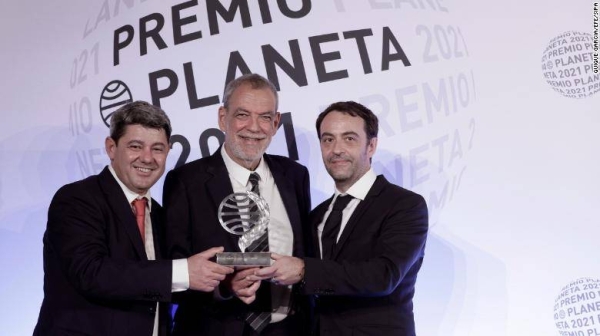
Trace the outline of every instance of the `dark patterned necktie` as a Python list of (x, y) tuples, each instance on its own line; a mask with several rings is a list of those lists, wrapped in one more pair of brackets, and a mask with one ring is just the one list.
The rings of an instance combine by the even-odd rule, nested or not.
[(334, 251), (341, 225), (342, 219), (342, 213), (346, 206), (353, 198), (351, 195), (340, 196), (335, 199), (332, 210), (327, 219), (324, 225), (321, 238), (322, 244), (322, 259), (332, 259)]
[[(269, 250), (268, 233), (268, 229), (262, 236), (251, 244), (247, 249), (248, 252), (268, 252)], [(251, 191), (260, 196), (259, 186), (260, 176), (257, 172), (250, 173), (249, 182), (251, 185)], [(256, 210), (255, 208), (251, 210)]]
[[(256, 294), (257, 296), (257, 301), (261, 301), (260, 307), (262, 311), (249, 312), (246, 317), (246, 322), (259, 334), (271, 321), (271, 293), (270, 283), (263, 282)], [(265, 231), (263, 235), (249, 246), (247, 249), (248, 252), (268, 252), (269, 250), (268, 231)], [(259, 186), (260, 176), (257, 172), (250, 173), (249, 182), (252, 186), (251, 191), (259, 195), (260, 195)]]
[(251, 186), (251, 191), (259, 195), (260, 195), (259, 186), (260, 176), (258, 173), (254, 172), (252, 173), (251, 173), (248, 179), (248, 180), (252, 187)]

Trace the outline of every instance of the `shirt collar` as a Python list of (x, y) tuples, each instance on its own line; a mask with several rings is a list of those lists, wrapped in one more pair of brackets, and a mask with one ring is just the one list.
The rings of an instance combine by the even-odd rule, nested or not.
[[(367, 194), (375, 182), (377, 176), (371, 167), (367, 172), (348, 189), (345, 194), (348, 194), (362, 201), (365, 199)], [(336, 196), (342, 193), (336, 188), (335, 191), (335, 196)]]
[(112, 166), (113, 165), (108, 165), (108, 168), (111, 173), (116, 180), (119, 185), (124, 193), (129, 204), (131, 204), (135, 199), (140, 198), (146, 198), (148, 202), (147, 201), (148, 210), (151, 211), (151, 203), (152, 205), (150, 190), (149, 190), (143, 195), (141, 195), (130, 190), (118, 177)]
[[(237, 163), (230, 157), (225, 149), (224, 144), (221, 148), (221, 154), (228, 172), (231, 177), (242, 185), (246, 186), (250, 175), (253, 171), (251, 171)], [(261, 158), (259, 164), (254, 172), (258, 173), (260, 177), (264, 180), (267, 176), (268, 169), (264, 159)]]

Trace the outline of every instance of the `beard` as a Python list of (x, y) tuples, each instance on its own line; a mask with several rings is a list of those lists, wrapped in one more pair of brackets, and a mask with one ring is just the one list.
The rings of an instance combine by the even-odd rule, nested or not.
[[(345, 156), (334, 156), (327, 160), (326, 169), (330, 176), (337, 182), (343, 182), (351, 178), (356, 170), (355, 162), (349, 157)], [(336, 162), (341, 161), (345, 163), (341, 166)]]
[[(234, 139), (232, 141), (226, 142), (227, 147), (230, 151), (233, 157), (239, 160), (247, 162), (253, 162), (261, 159), (265, 152), (271, 140), (263, 135), (258, 136), (241, 133), (242, 134), (236, 134)], [(255, 139), (260, 140), (253, 144), (248, 144), (244, 143), (245, 140), (239, 137), (251, 139)]]
[(350, 186), (360, 179), (370, 168), (370, 164), (365, 152), (357, 157), (353, 157), (347, 154), (335, 155), (331, 155), (325, 162), (325, 168), (329, 174), (337, 184), (343, 184)]

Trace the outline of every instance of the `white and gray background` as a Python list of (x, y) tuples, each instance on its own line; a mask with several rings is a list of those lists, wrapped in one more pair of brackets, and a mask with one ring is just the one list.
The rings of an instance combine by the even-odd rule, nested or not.
[[(58, 187), (99, 172), (108, 162), (102, 145), (108, 133), (100, 110), (102, 89), (113, 80), (125, 82), (134, 100), (153, 100), (151, 84), (155, 76), (157, 90), (166, 90), (177, 77), (178, 87), (159, 101), (171, 119), (178, 140), (170, 154), (167, 168), (202, 157), (200, 142), (211, 152), (217, 148), (217, 111), (231, 60), (243, 60), (250, 70), (265, 75), (274, 51), (296, 68), (295, 79), (276, 66), (280, 92), (280, 112), (289, 112), (288, 138), (282, 126), (268, 152), (289, 156), (288, 146), (297, 149), (298, 161), (310, 168), (314, 206), (333, 193), (333, 183), (323, 167), (313, 122), (320, 111), (333, 101), (356, 100), (370, 107), (380, 118), (379, 144), (373, 168), (398, 184), (422, 194), (428, 201), (431, 221), (425, 261), (417, 283), (415, 310), (418, 336), (509, 335), (600, 335), (599, 193), (600, 77), (591, 71), (592, 1), (578, 1), (355, 0), (235, 0), (234, 4), (249, 4), (245, 28), (240, 9), (229, 23), (217, 14), (218, 33), (211, 27), (207, 3), (228, 8), (232, 0), (165, 1), (153, 0), (77, 1), (3, 1), (0, 16), (0, 112), (0, 324), (5, 335), (28, 335), (33, 330), (43, 295), (42, 241), (48, 204)], [(164, 18), (160, 36), (167, 47), (161, 49), (149, 38), (146, 54), (141, 55), (140, 18)], [(114, 32), (127, 24), (132, 27), (133, 40), (119, 52), (119, 65), (114, 65)], [(186, 21), (181, 34), (198, 39), (175, 44), (173, 11)], [(389, 40), (397, 41), (411, 63), (407, 67), (396, 57), (397, 47)], [(162, 178), (151, 191), (161, 201)], [(355, 31), (368, 32), (364, 39), (346, 38)], [(155, 29), (157, 20), (148, 20), (147, 30)], [(198, 99), (214, 96), (213, 102), (197, 103)], [(291, 145), (292, 128), (297, 147)]]

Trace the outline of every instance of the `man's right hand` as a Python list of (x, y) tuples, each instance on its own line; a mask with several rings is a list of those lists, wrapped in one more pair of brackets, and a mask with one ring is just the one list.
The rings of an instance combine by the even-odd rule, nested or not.
[(233, 273), (234, 269), (230, 267), (223, 266), (209, 260), (215, 256), (215, 254), (225, 251), (223, 247), (214, 247), (192, 256), (187, 259), (189, 275), (189, 289), (207, 292), (213, 291), (220, 281), (224, 280), (227, 274)]
[(233, 276), (230, 282), (230, 289), (232, 293), (245, 303), (248, 304), (252, 303), (256, 298), (256, 292), (260, 286), (261, 280), (250, 280), (248, 277), (256, 272), (259, 268), (252, 268), (244, 269), (236, 272)]

